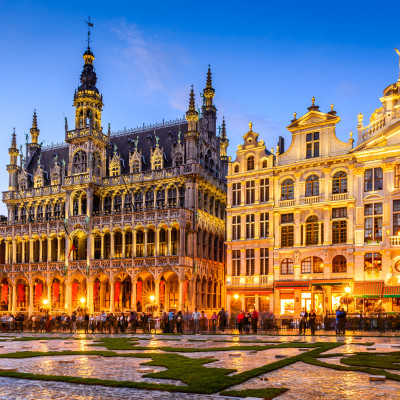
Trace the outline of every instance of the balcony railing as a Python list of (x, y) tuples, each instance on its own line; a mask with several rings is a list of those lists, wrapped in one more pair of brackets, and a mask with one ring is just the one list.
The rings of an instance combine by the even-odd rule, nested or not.
[(389, 238), (390, 240), (390, 246), (400, 246), (400, 236), (393, 236)]
[(295, 205), (295, 200), (293, 199), (289, 200), (285, 200), (279, 201), (279, 206), (282, 207), (290, 207)]
[(302, 198), (301, 201), (302, 204), (310, 204), (322, 202), (324, 200), (324, 196), (320, 195), (316, 196), (313, 196)]
[(330, 197), (331, 201), (335, 201), (346, 200), (348, 199), (348, 193), (340, 193), (336, 194), (332, 194)]
[[(261, 276), (255, 275), (257, 276), (232, 276), (231, 279), (230, 285), (233, 286), (256, 286), (267, 285), (268, 283), (268, 276), (266, 275), (259, 275)], [(229, 280), (228, 283), (229, 285)]]

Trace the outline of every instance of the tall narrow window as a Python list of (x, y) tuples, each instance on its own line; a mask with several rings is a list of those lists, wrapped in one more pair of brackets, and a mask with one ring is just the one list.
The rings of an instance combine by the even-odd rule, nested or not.
[(100, 259), (101, 257), (101, 236), (98, 234), (96, 234), (94, 238), (94, 259)]
[(291, 179), (287, 179), (283, 181), (281, 187), (281, 200), (286, 200), (293, 199), (294, 197), (294, 181)]
[(265, 238), (269, 236), (269, 213), (267, 212), (263, 212), (265, 213), (260, 213), (260, 238)]
[(308, 133), (306, 136), (306, 157), (307, 159), (315, 157), (319, 157), (320, 151), (320, 141), (319, 143), (320, 137), (319, 132), (316, 132), (312, 133)]
[(269, 271), (269, 249), (267, 248), (260, 248), (260, 275), (265, 276), (263, 275), (268, 275)]
[(127, 231), (125, 234), (125, 257), (128, 258), (132, 257), (132, 240), (133, 238), (132, 231)]
[(262, 178), (264, 179), (260, 179), (260, 202), (265, 202), (269, 201), (269, 179), (267, 178)]
[(246, 217), (246, 239), (253, 239), (255, 235), (255, 215), (253, 214), (247, 214)]
[(306, 221), (306, 245), (317, 245), (319, 240), (319, 226), (318, 217), (314, 215), (313, 216), (309, 216)]
[(126, 193), (124, 199), (124, 211), (127, 212), (131, 212), (132, 210), (132, 195), (130, 193)]
[(341, 207), (339, 208), (332, 208), (332, 243), (334, 244), (347, 243), (347, 207)]
[(255, 250), (253, 249), (246, 249), (246, 276), (253, 276), (255, 272)]
[(249, 156), (247, 159), (247, 169), (248, 171), (253, 170), (254, 170), (255, 163), (254, 156)]
[(400, 164), (397, 164), (395, 165), (394, 176), (395, 174), (394, 179), (395, 179), (394, 184), (395, 188), (400, 188)]
[(372, 191), (382, 190), (383, 186), (383, 172), (382, 168), (378, 167), (380, 168), (366, 169), (364, 175), (364, 190), (365, 192)]
[(281, 247), (293, 247), (294, 243), (294, 216), (293, 212), (288, 214), (281, 214)]
[(241, 183), (233, 183), (232, 186), (232, 206), (237, 206), (241, 204)]
[(382, 239), (382, 203), (374, 203), (370, 204), (365, 204), (364, 209), (364, 216), (365, 214), (364, 223), (364, 230), (365, 242), (375, 241), (379, 243)]
[(121, 212), (122, 204), (122, 198), (120, 194), (118, 194), (114, 196), (114, 212), (115, 214), (119, 214)]
[(142, 230), (140, 230), (136, 232), (136, 256), (139, 257), (143, 257), (144, 251), (143, 252), (144, 246), (144, 234)]
[(316, 175), (310, 175), (312, 176), (308, 176), (306, 180), (306, 191), (305, 195), (306, 197), (319, 196), (319, 183), (318, 176)]
[(122, 233), (120, 232), (115, 232), (114, 235), (114, 258), (121, 258), (122, 256)]
[(177, 191), (175, 187), (170, 187), (168, 190), (168, 207), (176, 207), (177, 203)]
[(241, 216), (233, 216), (232, 219), (232, 240), (240, 240), (241, 236)]
[(344, 171), (340, 171), (336, 173), (335, 173), (333, 177), (332, 188), (332, 193), (334, 194), (347, 193), (347, 176), (345, 172)]
[(393, 203), (393, 235), (397, 235), (396, 236), (400, 235), (400, 200), (394, 200)]
[(155, 232), (153, 229), (149, 229), (147, 233), (147, 255), (152, 257), (153, 256), (155, 255)]
[(240, 250), (232, 250), (232, 275), (235, 276), (240, 276), (241, 272), (241, 261)]
[(247, 181), (246, 184), (246, 204), (253, 204), (255, 201), (255, 181)]

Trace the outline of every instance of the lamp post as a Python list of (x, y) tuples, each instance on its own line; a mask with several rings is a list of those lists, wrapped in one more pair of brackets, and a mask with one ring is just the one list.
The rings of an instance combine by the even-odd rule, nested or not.
[(350, 286), (346, 286), (345, 289), (345, 298), (346, 310), (348, 313), (348, 304), (349, 304), (351, 300), (350, 291), (351, 293), (351, 288)]

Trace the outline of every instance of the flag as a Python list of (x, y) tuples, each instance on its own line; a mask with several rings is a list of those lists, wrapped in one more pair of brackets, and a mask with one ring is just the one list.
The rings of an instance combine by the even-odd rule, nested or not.
[(71, 253), (72, 252), (75, 250), (75, 245), (74, 247), (73, 241), (71, 241), (71, 246), (68, 254), (68, 258), (67, 258), (69, 261)]

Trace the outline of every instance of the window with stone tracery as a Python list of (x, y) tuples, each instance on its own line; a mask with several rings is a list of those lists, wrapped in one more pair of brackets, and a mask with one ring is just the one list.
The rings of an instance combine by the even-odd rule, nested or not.
[(85, 151), (81, 150), (79, 150), (74, 154), (73, 161), (73, 172), (74, 174), (85, 173), (87, 170), (87, 156)]
[(162, 158), (159, 156), (158, 156), (154, 158), (153, 163), (153, 168), (154, 170), (158, 170), (162, 169)]

